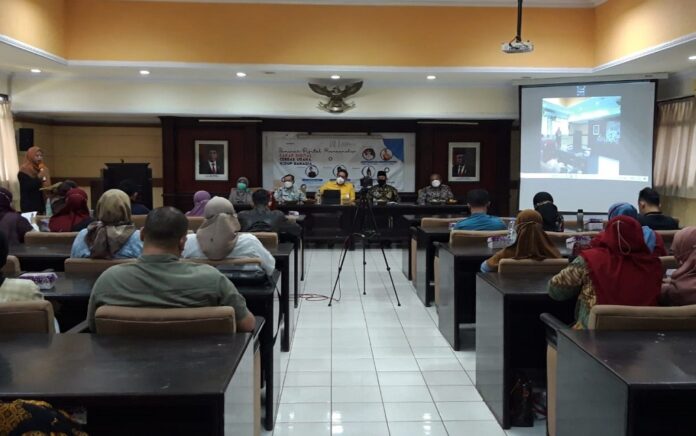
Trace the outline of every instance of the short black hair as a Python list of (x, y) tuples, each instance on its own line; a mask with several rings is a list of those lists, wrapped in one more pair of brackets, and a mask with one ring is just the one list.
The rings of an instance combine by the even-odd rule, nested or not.
[(481, 189), (475, 189), (467, 192), (467, 203), (471, 206), (478, 207), (482, 207), (487, 206), (490, 201), (490, 197), (488, 191)]
[(542, 203), (549, 202), (553, 204), (554, 200), (551, 194), (547, 192), (541, 191), (543, 192), (538, 192), (533, 198), (534, 207)]
[(179, 210), (173, 207), (167, 206), (154, 209), (148, 213), (143, 230), (146, 242), (152, 243), (158, 246), (167, 247), (177, 246), (179, 242), (188, 232), (188, 221), (185, 215)]
[(269, 199), (268, 193), (269, 192), (264, 189), (259, 189), (252, 193), (252, 200), (255, 206), (256, 205), (265, 205), (267, 204)]
[(284, 179), (288, 177), (291, 177), (293, 182), (295, 181), (295, 178), (293, 174), (285, 174), (287, 175), (283, 176), (283, 180)]
[[(4, 234), (0, 232), (0, 270), (3, 268), (5, 266), (9, 252), (9, 246), (8, 241)], [(0, 271), (0, 278), (2, 276), (2, 272)]]
[(124, 192), (130, 197), (135, 194), (140, 192), (140, 188), (136, 182), (131, 179), (124, 179), (119, 185), (118, 189)]
[(336, 172), (337, 178), (339, 174), (339, 173), (343, 172), (347, 178), (349, 175), (348, 171), (344, 168), (340, 167), (342, 168), (338, 168)]
[(649, 187), (646, 187), (639, 192), (639, 201), (644, 201), (650, 205), (655, 206), (660, 206), (660, 194), (655, 190)]

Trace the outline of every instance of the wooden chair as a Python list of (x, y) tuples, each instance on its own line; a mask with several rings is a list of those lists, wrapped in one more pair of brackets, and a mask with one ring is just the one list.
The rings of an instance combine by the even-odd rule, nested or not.
[(680, 266), (678, 261), (677, 260), (674, 256), (661, 256), (660, 259), (661, 262), (663, 267), (663, 270), (676, 269)]
[(0, 303), (0, 330), (3, 334), (24, 333), (38, 333), (51, 334), (55, 333), (54, 315), (53, 308), (50, 302), (43, 300), (35, 300), (33, 301), (25, 301)]
[(446, 218), (425, 217), (421, 219), (420, 227), (430, 229), (449, 229), (449, 224), (458, 222), (464, 217)]
[(658, 230), (654, 232), (658, 234), (662, 237), (662, 238), (665, 243), (670, 245), (673, 241), (674, 237), (678, 231), (679, 230)]
[(21, 270), (20, 262), (17, 257), (11, 255), (7, 257), (7, 260), (5, 265), (1, 271), (3, 274), (10, 275), (18, 274)]
[(279, 242), (278, 234), (273, 232), (254, 232), (253, 235), (257, 237), (267, 250), (273, 250), (277, 249)]
[(550, 240), (556, 245), (561, 245), (566, 246), (566, 239), (576, 236), (587, 236), (593, 238), (601, 232), (595, 231), (571, 232), (553, 232), (547, 231), (546, 233)]
[(187, 335), (195, 335), (230, 334), (236, 332), (236, 325), (234, 308), (227, 306), (192, 308), (157, 308), (112, 306), (106, 305), (98, 308), (95, 314), (96, 333), (103, 335), (124, 335), (165, 337)]
[(541, 261), (530, 259), (501, 259), (499, 263), (499, 268), (498, 270), (500, 274), (531, 273), (543, 273), (556, 274), (568, 266), (568, 259), (546, 259)]
[[(596, 305), (591, 309), (588, 321), (588, 329), (597, 330), (646, 331), (696, 330), (696, 305), (676, 307), (644, 307), (609, 305)], [(547, 314), (542, 314), (542, 321), (548, 326), (547, 343), (547, 415), (548, 435), (557, 436), (556, 428), (557, 362), (556, 335), (558, 330), (567, 327), (554, 317)]]
[(72, 246), (73, 243), (78, 232), (37, 232), (33, 231), (25, 234), (25, 245), (30, 246), (53, 244), (58, 244)]
[(483, 246), (487, 245), (487, 238), (494, 236), (506, 236), (509, 231), (480, 231), (458, 230), (451, 230), (449, 242), (451, 248), (455, 248), (469, 246)]
[(219, 260), (201, 259), (184, 259), (183, 261), (187, 262), (196, 263), (201, 263), (209, 265), (216, 267), (226, 265), (248, 265), (252, 264), (261, 265), (263, 261), (259, 258), (244, 257), (242, 258), (236, 258)]
[(140, 229), (144, 227), (147, 216), (146, 214), (144, 215), (132, 215), (131, 219), (133, 223), (137, 229)]
[(66, 273), (89, 273), (100, 274), (109, 268), (116, 265), (127, 263), (134, 263), (137, 259), (99, 259), (77, 258), (67, 258), (64, 263), (64, 268)]

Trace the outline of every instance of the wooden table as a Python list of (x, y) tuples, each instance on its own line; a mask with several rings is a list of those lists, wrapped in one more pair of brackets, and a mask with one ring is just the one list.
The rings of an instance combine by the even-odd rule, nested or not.
[(415, 239), (417, 248), (415, 253), (416, 259), (416, 271), (410, 273), (415, 275), (415, 287), (419, 298), (426, 306), (430, 306), (434, 298), (434, 265), (435, 249), (434, 242), (448, 242), (450, 235), (449, 229), (426, 229), (419, 227), (415, 229)]
[(565, 436), (646, 436), (651, 435), (690, 436), (695, 434), (694, 410), (696, 410), (696, 337), (693, 332), (589, 331), (574, 331), (569, 329), (560, 331), (558, 338), (557, 434)]
[(134, 434), (160, 434), (253, 435), (254, 419), (253, 347), (250, 333), (232, 335), (169, 339), (152, 339), (81, 334), (35, 335), (0, 335), (0, 400), (27, 399), (45, 400), (60, 408), (72, 409), (83, 407), (87, 410), (87, 430), (90, 434), (111, 435)]
[(53, 244), (35, 245), (17, 244), (9, 247), (9, 254), (15, 256), (19, 259), (21, 267), (23, 271), (42, 271), (50, 269), (54, 271), (64, 271), (64, 261), (71, 256), (71, 246), (66, 244)]
[[(546, 343), (545, 328), (539, 317), (542, 312), (550, 313), (563, 322), (570, 324), (574, 318), (575, 299), (562, 302), (552, 300), (547, 294), (547, 284), (552, 274), (486, 274), (478, 273), (476, 280), (476, 388), (504, 430), (510, 428), (510, 412), (509, 395), (514, 385), (517, 373), (522, 372), (540, 385), (545, 385), (546, 369)], [(559, 431), (559, 435), (566, 435)]]

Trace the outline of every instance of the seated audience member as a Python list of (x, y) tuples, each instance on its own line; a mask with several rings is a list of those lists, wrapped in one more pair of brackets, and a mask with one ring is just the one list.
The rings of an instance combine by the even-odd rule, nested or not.
[[(237, 330), (243, 332), (254, 331), (255, 319), (252, 313), (247, 309), (245, 300), (230, 281), (212, 266), (180, 261), (180, 255), (187, 241), (188, 222), (183, 213), (172, 207), (155, 208), (148, 216), (141, 235), (144, 242), (142, 254), (135, 263), (117, 265), (106, 270), (96, 281), (89, 301), (87, 318), (92, 332), (96, 332), (95, 311), (103, 305), (162, 308), (176, 308), (222, 306), (232, 306), (235, 310)], [(224, 243), (217, 242), (221, 235), (206, 234), (205, 239), (218, 251)]]
[(230, 192), (229, 201), (235, 205), (252, 205), (252, 193), (249, 187), (249, 180), (245, 177), (239, 177), (237, 181), (236, 188), (232, 188)]
[(467, 192), (467, 202), (471, 212), (471, 215), (457, 222), (454, 227), (455, 230), (466, 230), (493, 231), (506, 230), (507, 226), (499, 217), (488, 215), (488, 209), (490, 205), (490, 200), (488, 192), (482, 189), (475, 189)]
[[(645, 242), (651, 253), (657, 256), (666, 256), (667, 254), (662, 237), (647, 226), (642, 226), (643, 233)], [(608, 214), (609, 221), (610, 220), (618, 216), (628, 216), (638, 221), (638, 214), (636, 208), (627, 203), (616, 203), (610, 207)]]
[(422, 205), (429, 204), (435, 202), (446, 202), (454, 198), (453, 194), (449, 186), (442, 184), (441, 178), (439, 174), (432, 174), (430, 177), (430, 185), (418, 191), (417, 204)]
[(517, 238), (513, 244), (499, 251), (492, 257), (482, 263), (481, 268), (481, 272), (497, 272), (499, 263), (501, 259), (532, 259), (540, 261), (550, 258), (561, 258), (560, 253), (543, 230), (543, 220), (541, 215), (537, 212), (533, 210), (523, 210), (517, 215), (515, 227), (516, 227)]
[(186, 213), (186, 216), (191, 216), (200, 217), (204, 216), (204, 209), (208, 202), (211, 198), (211, 194), (206, 191), (198, 191), (193, 195), (194, 206), (191, 210)]
[(92, 221), (87, 203), (87, 196), (86, 192), (78, 188), (74, 188), (67, 192), (64, 199), (64, 204), (58, 213), (54, 213), (49, 220), (49, 230), (52, 232), (78, 232), (86, 228)]
[(33, 281), (22, 279), (6, 279), (2, 273), (2, 269), (7, 262), (8, 252), (9, 248), (7, 239), (0, 232), (0, 303), (35, 300), (42, 300), (43, 296), (39, 290), (38, 286)]
[(13, 401), (0, 401), (0, 434), (9, 436), (24, 435), (87, 436), (86, 432), (81, 431), (81, 426), (71, 418), (69, 414), (52, 406), (47, 402), (36, 400), (26, 400), (18, 399)]
[(279, 204), (283, 204), (289, 202), (302, 202), (306, 201), (306, 194), (295, 185), (295, 180), (294, 175), (288, 174), (281, 179), (283, 186), (277, 189), (274, 193), (274, 199)]
[(336, 179), (325, 182), (319, 189), (319, 196), (326, 190), (339, 190), (340, 194), (341, 204), (347, 204), (355, 202), (355, 189), (353, 184), (347, 181), (349, 176), (348, 171), (343, 168), (339, 168), (336, 172)]
[(387, 173), (384, 171), (377, 171), (377, 185), (370, 188), (368, 192), (368, 197), (374, 201), (399, 202), (399, 197), (397, 189), (387, 183)]
[(676, 306), (696, 304), (696, 227), (687, 227), (676, 233), (671, 248), (680, 266), (672, 273), (671, 277), (666, 280), (662, 287), (661, 304), (665, 305)]
[(47, 195), (50, 199), (51, 215), (55, 215), (61, 211), (65, 204), (65, 197), (70, 190), (78, 187), (77, 183), (71, 180), (66, 180), (66, 181), (55, 184), (43, 189), (47, 192)]
[(250, 257), (262, 259), (262, 266), (268, 275), (272, 274), (275, 267), (275, 259), (252, 233), (239, 233), (241, 227), (233, 205), (228, 200), (221, 197), (214, 197), (205, 207), (205, 220), (201, 226), (195, 234), (189, 234), (181, 257), (189, 259), (203, 259), (218, 260)]
[(543, 231), (560, 232), (564, 232), (564, 220), (562, 215), (558, 213), (558, 210), (554, 203), (553, 197), (547, 192), (539, 192), (533, 197), (534, 209), (542, 216), (543, 222)]
[(13, 195), (9, 190), (0, 187), (0, 232), (7, 240), (10, 245), (24, 242), (24, 237), (26, 233), (33, 230), (31, 223), (23, 217), (12, 207)]
[(136, 182), (130, 179), (126, 179), (121, 182), (119, 186), (119, 189), (127, 194), (130, 199), (131, 211), (132, 215), (147, 215), (150, 211), (150, 209), (140, 202), (140, 188)]
[(659, 258), (651, 254), (644, 241), (641, 225), (635, 219), (625, 216), (619, 216), (609, 221), (607, 228), (593, 239), (591, 248), (581, 251), (579, 256), (567, 267), (551, 279), (548, 286), (548, 291), (551, 298), (557, 300), (577, 299), (575, 328), (586, 328), (591, 308), (596, 304), (607, 305), (652, 306), (657, 304), (662, 282), (663, 270)]
[(97, 203), (94, 221), (88, 225), (87, 229), (81, 230), (76, 237), (72, 247), (71, 257), (76, 258), (111, 259), (136, 258), (140, 256), (143, 246), (139, 231), (132, 222), (131, 218), (130, 199), (125, 193), (119, 190), (113, 189), (104, 193)]
[(290, 222), (283, 212), (276, 210), (272, 211), (268, 206), (269, 198), (269, 192), (263, 189), (259, 189), (253, 193), (252, 197), (254, 205), (253, 209), (240, 212), (238, 216), (242, 232), (266, 232), (287, 233), (296, 236), (300, 235), (301, 229), (297, 223)]
[(673, 218), (662, 214), (660, 207), (660, 195), (656, 190), (647, 187), (640, 191), (638, 204), (639, 204), (640, 215), (638, 219), (643, 226), (647, 226), (654, 230), (678, 230), (678, 222)]

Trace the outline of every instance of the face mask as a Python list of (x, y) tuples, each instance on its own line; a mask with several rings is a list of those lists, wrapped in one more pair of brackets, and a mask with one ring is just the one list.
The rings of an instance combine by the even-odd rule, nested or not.
[(441, 184), (440, 180), (434, 179), (436, 180), (431, 181), (431, 186), (435, 188), (438, 188)]
[(245, 190), (247, 188), (247, 184), (243, 182), (239, 182), (238, 184), (237, 182), (237, 189), (240, 190)]
[(292, 188), (293, 184), (293, 182), (291, 181), (285, 181), (283, 184), (285, 188), (289, 189)]
[(377, 182), (379, 186), (383, 186), (386, 185), (386, 180), (378, 179)]
[(337, 176), (336, 183), (340, 185), (341, 185), (345, 183), (345, 179), (344, 178), (339, 176), (338, 178)]

